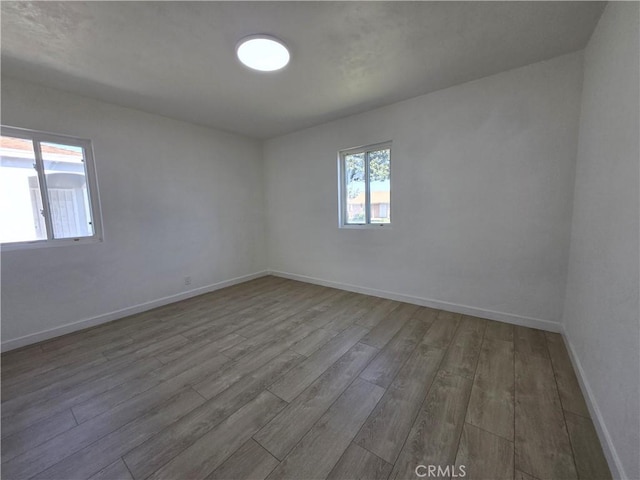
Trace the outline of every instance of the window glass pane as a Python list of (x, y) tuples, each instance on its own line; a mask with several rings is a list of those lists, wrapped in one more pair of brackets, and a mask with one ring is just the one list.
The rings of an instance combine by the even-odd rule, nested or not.
[(363, 224), (366, 222), (365, 213), (365, 156), (363, 152), (356, 154), (348, 154), (344, 156), (345, 166), (346, 212), (345, 210), (346, 219), (345, 223), (352, 224)]
[(92, 222), (88, 188), (87, 184), (83, 149), (81, 147), (54, 143), (41, 142), (40, 145), (45, 171), (52, 225), (54, 238), (72, 238), (92, 236), (94, 232)]
[(390, 223), (390, 149), (380, 150), (369, 152), (369, 172), (370, 198), (371, 208), (370, 212), (371, 218), (371, 223)]
[(41, 240), (47, 239), (45, 220), (37, 172), (34, 167), (35, 159), (32, 140), (6, 136), (2, 136), (0, 142), (0, 239), (1, 243)]

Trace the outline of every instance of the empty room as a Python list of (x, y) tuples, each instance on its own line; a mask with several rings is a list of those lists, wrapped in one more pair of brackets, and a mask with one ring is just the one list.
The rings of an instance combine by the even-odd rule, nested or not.
[(640, 480), (640, 2), (418, 2), (240, 2), (1, 1), (0, 263), (1, 269), (1, 477), (6, 480), (282, 480), (470, 479), (475, 480)]

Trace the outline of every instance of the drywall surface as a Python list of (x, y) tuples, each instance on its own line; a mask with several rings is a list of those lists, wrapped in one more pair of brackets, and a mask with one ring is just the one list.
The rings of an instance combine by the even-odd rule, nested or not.
[[(270, 270), (333, 282), (440, 302), (451, 310), (463, 306), (482, 315), (548, 327), (561, 319), (565, 287), (582, 75), (582, 53), (574, 53), (419, 97), (267, 141), (264, 148), (267, 208), (268, 255)], [(338, 186), (337, 153), (340, 149), (392, 140), (391, 193), (391, 229), (338, 229)]]
[[(263, 178), (261, 144), (255, 141), (178, 121), (108, 104), (2, 77), (2, 124), (88, 138), (93, 142), (104, 228), (104, 241), (100, 243), (2, 252), (2, 339), (4, 345), (18, 346), (12, 340), (46, 331), (56, 335), (72, 328), (58, 330), (61, 326), (111, 314), (131, 307), (182, 294), (187, 290), (204, 291), (209, 286), (264, 270)], [(22, 343), (43, 338), (36, 335), (25, 339)], [(185, 286), (185, 276), (191, 276), (191, 285)]]
[(584, 80), (576, 172), (575, 195), (564, 322), (565, 333), (589, 392), (597, 419), (608, 432), (610, 466), (623, 478), (640, 479), (639, 454), (640, 448), (640, 404), (639, 221), (640, 217), (639, 204), (640, 151), (638, 138), (640, 129), (639, 112), (639, 4), (635, 2), (611, 2), (607, 7), (585, 51)]

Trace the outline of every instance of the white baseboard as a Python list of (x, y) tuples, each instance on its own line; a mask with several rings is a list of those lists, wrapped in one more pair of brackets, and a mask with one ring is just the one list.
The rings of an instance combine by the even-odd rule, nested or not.
[(339, 289), (419, 305), (447, 311), (489, 319), (558, 333), (562, 332), (562, 325), (557, 322), (490, 310), (442, 301), (407, 295), (399, 293), (364, 287), (302, 275), (278, 271), (268, 271), (271, 275)]
[(38, 332), (2, 342), (1, 347), (2, 352), (11, 350), (83, 329), (122, 318), (186, 299), (255, 279), (270, 274), (266, 271), (261, 271), (227, 280), (213, 284), (172, 295), (93, 317), (73, 322), (50, 329)]
[(607, 428), (588, 381), (579, 359), (571, 342), (563, 330), (562, 334), (572, 363), (579, 383), (601, 444), (613, 478), (616, 479), (628, 479), (623, 466), (613, 444), (611, 436)]

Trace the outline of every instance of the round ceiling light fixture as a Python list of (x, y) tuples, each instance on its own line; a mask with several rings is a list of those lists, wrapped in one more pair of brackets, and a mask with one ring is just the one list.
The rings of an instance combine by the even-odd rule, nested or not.
[(252, 69), (266, 72), (279, 70), (285, 67), (289, 63), (290, 57), (289, 51), (283, 43), (274, 37), (267, 35), (253, 35), (244, 38), (239, 42), (236, 48), (237, 57), (243, 64)]

